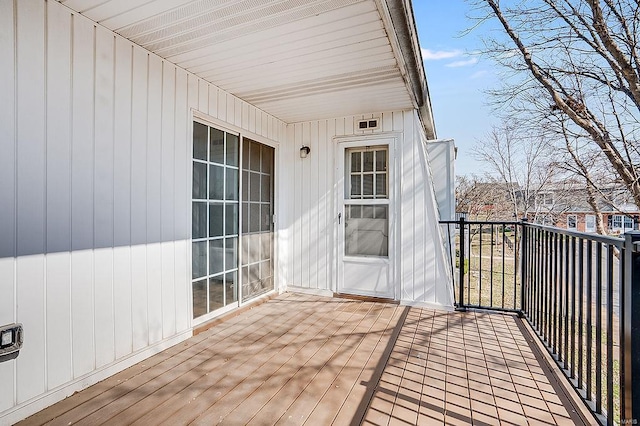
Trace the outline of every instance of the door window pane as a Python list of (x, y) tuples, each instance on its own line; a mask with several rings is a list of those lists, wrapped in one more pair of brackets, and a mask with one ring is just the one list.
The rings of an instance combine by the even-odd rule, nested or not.
[(268, 204), (262, 204), (261, 207), (261, 231), (269, 231), (271, 227), (271, 206)]
[(261, 175), (258, 173), (250, 173), (249, 184), (249, 192), (250, 196), (249, 201), (256, 202), (260, 202), (260, 195), (261, 191), (260, 180)]
[(380, 172), (381, 171), (386, 171), (387, 169), (387, 151), (385, 150), (379, 150), (381, 151), (376, 151), (376, 171)]
[(207, 165), (202, 163), (197, 162), (193, 162), (192, 194), (192, 198), (197, 199), (207, 199)]
[(245, 233), (249, 231), (249, 203), (243, 203), (242, 206), (242, 233)]
[(225, 223), (223, 213), (223, 203), (211, 203), (209, 207), (209, 237), (218, 237), (223, 235), (223, 227)]
[(237, 270), (233, 272), (227, 273), (225, 275), (225, 299), (227, 305), (238, 301), (238, 275)]
[(249, 170), (250, 150), (251, 141), (247, 140), (243, 140), (242, 149), (242, 166), (243, 170)]
[(210, 161), (215, 163), (224, 164), (224, 132), (218, 129), (210, 128)]
[(237, 258), (238, 260), (237, 238), (225, 238), (225, 270), (237, 269), (238, 263)]
[(251, 203), (249, 209), (249, 232), (260, 232), (260, 204), (255, 203)]
[(264, 202), (270, 202), (271, 200), (271, 181), (269, 176), (267, 175), (262, 175), (261, 184), (261, 200)]
[(225, 168), (222, 166), (211, 165), (209, 169), (210, 170), (209, 185), (209, 199), (216, 200), (223, 200), (224, 180), (224, 172)]
[(194, 317), (198, 317), (207, 313), (207, 279), (194, 282), (192, 286), (193, 306), (193, 313)]
[(260, 253), (260, 245), (261, 235), (257, 233), (254, 233), (248, 236), (248, 244), (249, 242), (248, 250), (248, 254), (249, 252), (248, 258), (244, 259), (245, 263), (248, 259), (248, 263), (254, 263), (259, 262), (260, 258), (261, 258)]
[(358, 172), (362, 171), (361, 164), (361, 152), (352, 152), (351, 155), (351, 171), (354, 172)]
[(210, 311), (220, 308), (224, 306), (224, 273), (210, 278), (209, 281), (209, 307)]
[(207, 206), (206, 202), (193, 202), (192, 209), (192, 239), (206, 238), (207, 234)]
[(362, 190), (362, 194), (365, 198), (369, 198), (374, 195), (373, 189), (373, 174), (367, 174), (362, 177), (363, 181)]
[(193, 242), (192, 245), (192, 278), (194, 279), (206, 276), (207, 274), (207, 242)]
[(226, 208), (225, 235), (238, 235), (238, 218), (239, 220), (238, 211), (238, 204), (226, 204)]
[(224, 271), (224, 243), (223, 239), (219, 239), (215, 240), (210, 240), (209, 243), (209, 274), (216, 274)]
[(262, 147), (262, 173), (270, 175), (272, 172), (273, 163), (274, 155), (274, 149), (264, 145)]
[(226, 165), (234, 166), (238, 166), (239, 148), (239, 139), (237, 135), (227, 134), (226, 157)]
[(376, 190), (375, 195), (378, 196), (386, 196), (387, 194), (387, 187), (386, 178), (387, 178), (386, 174), (376, 174)]
[(351, 178), (351, 190), (350, 195), (351, 193), (352, 198), (360, 198), (361, 192), (361, 175), (352, 175)]
[(260, 145), (256, 142), (250, 142), (250, 146), (249, 151), (250, 151), (249, 166), (250, 170), (255, 171), (261, 171), (261, 149)]
[(363, 154), (363, 171), (365, 172), (369, 172), (373, 171), (374, 159), (374, 152), (372, 151), (365, 151)]
[(225, 200), (233, 200), (238, 201), (238, 170), (236, 169), (226, 168), (226, 185)]
[[(367, 256), (388, 257), (388, 226), (387, 211), (384, 218), (359, 218), (351, 217), (350, 213), (351, 209), (347, 209), (347, 216), (345, 222), (345, 254), (348, 256)], [(388, 205), (376, 207), (388, 209)]]
[(194, 122), (193, 133), (193, 158), (207, 161), (207, 134), (208, 126), (204, 125), (200, 123)]

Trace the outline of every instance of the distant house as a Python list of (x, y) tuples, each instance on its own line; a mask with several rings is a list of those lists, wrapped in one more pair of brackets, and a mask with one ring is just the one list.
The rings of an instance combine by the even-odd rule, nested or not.
[[(544, 224), (581, 232), (593, 233), (597, 232), (596, 225), (596, 215), (587, 201), (586, 189), (580, 185), (552, 184), (547, 186), (536, 194), (535, 208), (529, 212), (528, 217), (538, 223)], [(618, 235), (627, 231), (637, 229), (640, 221), (640, 209), (633, 203), (632, 199), (626, 190), (619, 186), (610, 186), (601, 189), (602, 193), (598, 201), (598, 205), (603, 217), (603, 223), (606, 233), (612, 235)]]

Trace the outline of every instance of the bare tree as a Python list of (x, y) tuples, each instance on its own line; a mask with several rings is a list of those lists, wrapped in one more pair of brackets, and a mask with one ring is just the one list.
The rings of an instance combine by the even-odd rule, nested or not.
[(548, 182), (553, 180), (554, 174), (550, 164), (549, 146), (544, 139), (531, 132), (524, 126), (516, 125), (514, 121), (504, 121), (499, 126), (495, 126), (484, 138), (478, 141), (473, 151), (474, 156), (488, 166), (489, 174), (501, 184), (508, 198), (510, 210), (510, 219), (518, 219), (535, 211), (537, 196)]
[(456, 211), (466, 213), (469, 220), (483, 221), (502, 220), (509, 220), (511, 216), (511, 208), (507, 193), (503, 184), (495, 179), (489, 178), (483, 179), (477, 176), (473, 175), (469, 177), (465, 176), (458, 176), (456, 184)]
[(563, 123), (560, 131), (565, 142), (574, 139), (588, 141), (588, 146), (579, 152), (570, 150), (570, 144), (566, 144), (568, 156), (574, 160), (576, 169), (590, 182), (595, 182), (586, 175), (583, 169), (589, 161), (584, 158), (603, 158), (619, 182), (623, 184), (632, 195), (636, 205), (640, 206), (640, 180), (638, 170), (640, 163), (639, 141), (640, 137), (640, 53), (639, 49), (640, 3), (636, 0), (533, 0), (504, 5), (498, 0), (475, 0), (475, 4), (483, 11), (482, 19), (497, 18), (506, 37), (487, 40), (487, 54), (504, 66), (504, 87), (494, 93), (498, 101), (507, 106), (511, 113), (529, 113), (534, 123), (542, 128)]

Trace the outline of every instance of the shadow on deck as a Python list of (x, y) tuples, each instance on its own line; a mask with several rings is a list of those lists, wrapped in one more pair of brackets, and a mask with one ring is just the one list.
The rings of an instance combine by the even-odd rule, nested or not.
[(512, 315), (471, 312), (444, 312), (423, 308), (286, 293), (222, 322), (194, 337), (76, 394), (26, 419), (22, 424), (168, 424), (257, 424), (335, 425), (356, 424), (380, 425), (385, 424), (585, 424), (550, 370), (550, 365), (539, 350), (523, 321)]

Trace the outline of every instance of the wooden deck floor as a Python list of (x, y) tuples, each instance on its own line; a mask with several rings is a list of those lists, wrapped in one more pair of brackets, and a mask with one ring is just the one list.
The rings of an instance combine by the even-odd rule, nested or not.
[(196, 336), (72, 396), (26, 419), (20, 424), (85, 425), (110, 424), (169, 425), (196, 424), (263, 425), (282, 424), (308, 425), (387, 424), (573, 424), (581, 422), (541, 363), (514, 316), (482, 313), (450, 313), (378, 303), (286, 293), (227, 320)]

